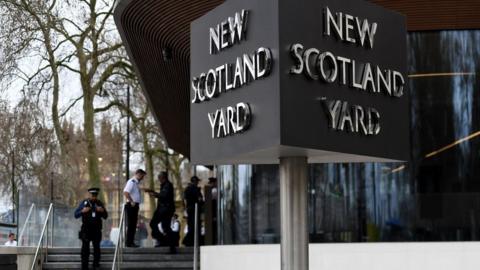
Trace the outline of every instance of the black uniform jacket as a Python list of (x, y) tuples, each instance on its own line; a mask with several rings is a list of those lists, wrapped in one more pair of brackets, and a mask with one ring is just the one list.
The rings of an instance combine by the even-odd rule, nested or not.
[[(103, 204), (100, 200), (93, 201), (89, 199), (84, 199), (79, 205), (75, 211), (74, 217), (78, 219), (78, 218), (82, 217), (82, 224), (81, 231), (85, 233), (90, 233), (97, 232), (101, 231), (102, 227), (102, 218), (105, 219), (108, 217), (107, 211)], [(104, 208), (104, 212), (96, 212), (96, 206)], [(90, 210), (88, 212), (84, 213), (81, 212), (84, 207), (90, 207)]]
[(158, 199), (157, 206), (157, 211), (162, 211), (174, 212), (175, 210), (174, 195), (174, 191), (173, 184), (169, 181), (168, 180), (161, 184), (161, 188), (159, 193), (154, 193), (154, 196)]
[(200, 207), (203, 201), (203, 196), (200, 189), (197, 185), (190, 183), (187, 187), (184, 192), (184, 201), (185, 199), (187, 206), (186, 204), (187, 209), (194, 209), (196, 203), (201, 204), (199, 205)]

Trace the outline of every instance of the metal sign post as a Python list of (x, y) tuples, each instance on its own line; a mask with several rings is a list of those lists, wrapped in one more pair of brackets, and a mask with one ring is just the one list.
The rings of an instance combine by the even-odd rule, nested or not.
[(307, 190), (308, 186), (307, 173), (307, 157), (286, 157), (280, 159), (280, 201), (281, 223), (281, 270), (308, 270), (308, 248), (307, 203)]
[(195, 224), (194, 233), (194, 254), (193, 270), (199, 270), (198, 262), (199, 250), (199, 238), (198, 234), (199, 232), (198, 228), (199, 222), (198, 218), (199, 216), (198, 203), (196, 203), (195, 206), (195, 219), (194, 226)]

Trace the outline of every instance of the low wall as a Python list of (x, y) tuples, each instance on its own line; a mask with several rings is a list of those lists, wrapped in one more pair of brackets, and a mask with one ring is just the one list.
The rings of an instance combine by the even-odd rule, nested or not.
[[(309, 269), (316, 270), (324, 269), (329, 270), (333, 269), (338, 270), (445, 270), (459, 269), (466, 270), (480, 270), (480, 242), (442, 242), (440, 243), (360, 243), (338, 244), (310, 244), (309, 251)], [(226, 246), (207, 246), (201, 247), (201, 270), (280, 270), (280, 245), (228, 245)]]
[(17, 256), (14, 254), (0, 254), (0, 269), (5, 270), (17, 270)]
[(0, 270), (21, 270), (30, 269), (33, 259), (35, 252), (35, 248), (31, 247), (0, 247)]

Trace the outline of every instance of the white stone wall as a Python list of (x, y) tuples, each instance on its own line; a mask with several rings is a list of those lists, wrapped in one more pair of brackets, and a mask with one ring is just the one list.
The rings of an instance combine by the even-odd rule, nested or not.
[[(311, 270), (323, 269), (328, 270), (458, 270), (480, 270), (480, 242), (439, 242), (437, 243), (360, 243), (338, 244), (310, 244), (309, 265)], [(280, 245), (228, 245), (226, 246), (207, 246), (201, 248), (201, 270), (280, 270)]]

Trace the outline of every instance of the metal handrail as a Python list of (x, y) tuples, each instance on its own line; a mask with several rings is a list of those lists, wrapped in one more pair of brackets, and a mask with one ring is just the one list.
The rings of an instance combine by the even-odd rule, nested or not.
[(28, 223), (30, 222), (30, 218), (33, 210), (36, 206), (35, 203), (32, 203), (27, 215), (25, 222), (21, 230), (19, 235), (18, 236), (17, 246), (21, 246), (23, 242), (23, 239), (24, 233)]
[(193, 270), (198, 270), (198, 254), (199, 244), (198, 225), (198, 203), (196, 203), (195, 206), (195, 219), (194, 226), (195, 224), (194, 233), (194, 254)]
[(117, 270), (121, 269), (121, 263), (123, 259), (123, 247), (124, 245), (123, 240), (124, 230), (125, 224), (124, 226), (125, 211), (125, 207), (123, 207), (119, 223), (119, 233), (115, 249), (114, 256), (112, 264), (112, 270)]
[[(44, 241), (44, 237), (47, 232), (47, 226), (50, 219), (53, 208), (53, 203), (50, 203), (46, 218), (41, 232), (33, 261), (32, 260), (31, 270), (35, 270), (37, 265), (41, 269), (43, 262), (43, 257), (42, 259), (41, 257), (39, 261), (36, 261), (39, 259), (39, 255), (42, 249), (41, 248)], [(48, 246), (48, 235), (47, 237), (47, 248)]]

